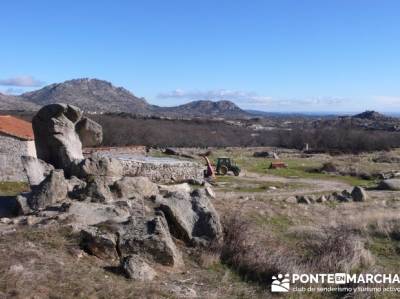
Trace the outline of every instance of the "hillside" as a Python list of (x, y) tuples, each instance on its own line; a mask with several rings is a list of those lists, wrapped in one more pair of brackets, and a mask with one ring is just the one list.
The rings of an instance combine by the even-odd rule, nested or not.
[(106, 81), (95, 79), (75, 79), (60, 83), (52, 84), (36, 91), (22, 94), (20, 97), (25, 100), (41, 106), (54, 103), (66, 103), (75, 105), (88, 112), (127, 112), (141, 114), (148, 114), (151, 106), (143, 99), (135, 96), (127, 90), (121, 87), (116, 87)]
[(16, 96), (9, 95), (5, 95), (0, 93), (0, 110), (23, 110), (32, 111), (36, 110), (40, 107), (32, 102), (26, 101), (20, 97)]

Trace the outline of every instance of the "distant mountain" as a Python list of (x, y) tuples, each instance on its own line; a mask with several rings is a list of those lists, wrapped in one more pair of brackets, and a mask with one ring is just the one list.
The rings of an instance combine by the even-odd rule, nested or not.
[(376, 131), (376, 130), (387, 131), (393, 131), (400, 132), (400, 119), (395, 117), (390, 117), (374, 111), (366, 111), (361, 113), (350, 116), (349, 115), (332, 117), (328, 119), (322, 119), (311, 122), (314, 128), (328, 127), (333, 128), (341, 128), (350, 129), (348, 128)]
[(25, 100), (18, 96), (9, 95), (5, 95), (0, 93), (0, 110), (18, 110), (33, 111), (37, 110), (41, 107), (31, 102)]
[(385, 115), (384, 115), (375, 111), (366, 111), (361, 113), (360, 113), (353, 116), (351, 117), (356, 118), (370, 120), (388, 120), (392, 118)]
[(200, 117), (214, 117), (237, 118), (248, 118), (252, 116), (249, 113), (241, 109), (231, 101), (213, 101), (201, 100), (199, 101), (193, 101), (179, 106), (173, 107), (158, 107), (158, 112), (163, 115), (171, 116)]
[(37, 110), (42, 106), (54, 103), (65, 103), (77, 106), (89, 113), (104, 113), (108, 112), (115, 113), (130, 113), (138, 115), (157, 116), (176, 118), (188, 118), (195, 117), (210, 118), (214, 117), (229, 118), (247, 118), (252, 116), (237, 106), (233, 103), (229, 101), (195, 101), (175, 107), (160, 107), (150, 104), (143, 98), (137, 97), (127, 90), (121, 87), (115, 87), (111, 83), (102, 80), (85, 78), (66, 81), (62, 83), (57, 83), (46, 86), (36, 91), (28, 92), (18, 96), (0, 95), (0, 110), (27, 110), (32, 111)]
[(37, 105), (42, 106), (54, 103), (65, 103), (75, 105), (88, 112), (127, 112), (141, 114), (148, 114), (152, 107), (142, 98), (137, 97), (127, 90), (121, 87), (116, 87), (106, 81), (95, 79), (89, 79), (76, 79), (49, 85), (41, 89), (35, 91), (22, 94), (20, 97), (25, 100), (33, 103)]

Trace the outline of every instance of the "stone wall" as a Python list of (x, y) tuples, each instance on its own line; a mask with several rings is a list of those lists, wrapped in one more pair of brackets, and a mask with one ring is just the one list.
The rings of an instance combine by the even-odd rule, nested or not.
[(95, 153), (97, 154), (101, 153), (105, 155), (145, 155), (146, 153), (146, 146), (123, 146), (119, 147), (87, 147), (83, 148), (83, 153), (85, 157), (91, 156), (91, 155)]
[(21, 155), (26, 155), (35, 156), (36, 154), (34, 145), (34, 141), (27, 141), (16, 138), (9, 136), (0, 134), (0, 181), (27, 181), (26, 175), (24, 172), (21, 159)]
[(191, 180), (192, 181), (201, 182), (204, 180), (204, 176), (203, 169), (196, 163), (187, 161), (169, 162), (151, 162), (145, 161), (123, 160), (124, 170), (124, 175), (129, 176), (143, 176), (147, 177), (152, 181), (158, 183), (176, 183), (183, 182)]
[(168, 158), (148, 157), (150, 156), (124, 154), (114, 155), (114, 154), (98, 152), (94, 155), (116, 158), (123, 164), (123, 175), (132, 177), (135, 176), (143, 176), (147, 177), (152, 181), (156, 183), (176, 183), (189, 181), (202, 182), (204, 181), (204, 168), (198, 163), (191, 161)]

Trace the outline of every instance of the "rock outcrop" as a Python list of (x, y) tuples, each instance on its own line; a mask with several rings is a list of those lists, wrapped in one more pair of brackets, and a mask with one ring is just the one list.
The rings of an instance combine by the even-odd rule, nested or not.
[[(84, 159), (82, 153), (82, 143), (93, 145), (101, 140), (101, 131), (97, 124), (83, 118), (80, 110), (72, 106), (61, 104), (54, 104), (42, 108), (34, 118), (34, 130), (40, 159), (25, 158), (24, 163), (31, 186), (31, 192), (23, 193), (15, 198), (13, 208), (24, 218), (24, 222), (31, 225), (66, 225), (79, 234), (81, 248), (88, 253), (114, 265), (119, 262), (121, 272), (131, 279), (142, 281), (151, 281), (156, 275), (157, 264), (169, 267), (180, 267), (184, 264), (181, 252), (174, 242), (174, 237), (182, 240), (192, 246), (207, 246), (214, 242), (218, 242), (222, 237), (222, 229), (218, 214), (210, 201), (215, 195), (210, 185), (194, 187), (187, 183), (171, 185), (158, 185), (154, 182), (170, 183), (182, 180), (201, 184), (200, 172), (194, 163), (178, 161), (162, 170), (157, 169), (160, 165), (153, 163), (146, 166), (138, 163), (135, 167), (123, 160), (110, 157), (94, 156)], [(193, 168), (188, 171), (179, 168), (189, 165)], [(168, 174), (169, 168), (174, 171)]]

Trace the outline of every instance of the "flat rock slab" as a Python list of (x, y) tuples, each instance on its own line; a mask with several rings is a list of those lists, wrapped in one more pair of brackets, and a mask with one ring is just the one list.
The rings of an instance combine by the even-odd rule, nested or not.
[(138, 176), (147, 177), (153, 182), (158, 183), (177, 183), (191, 181), (201, 183), (204, 179), (203, 168), (199, 163), (169, 158), (161, 158), (124, 154), (114, 155), (110, 153), (98, 153), (103, 157), (107, 157), (117, 159), (123, 166), (123, 176), (129, 176), (134, 177)]

